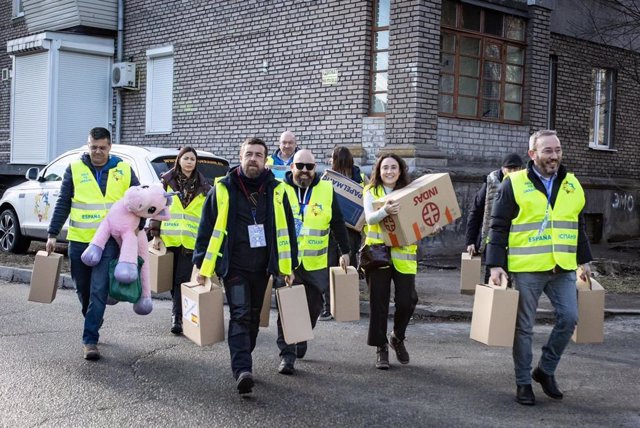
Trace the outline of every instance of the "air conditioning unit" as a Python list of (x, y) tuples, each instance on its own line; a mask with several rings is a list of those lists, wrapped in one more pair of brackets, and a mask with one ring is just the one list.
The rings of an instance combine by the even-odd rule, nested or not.
[(122, 62), (120, 63), (115, 63), (113, 64), (111, 77), (112, 87), (117, 88), (132, 88), (136, 87), (136, 67), (135, 63), (129, 62)]

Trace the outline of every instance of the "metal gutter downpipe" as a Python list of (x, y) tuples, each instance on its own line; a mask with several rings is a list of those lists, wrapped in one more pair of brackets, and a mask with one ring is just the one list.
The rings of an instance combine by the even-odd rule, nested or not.
[[(117, 5), (117, 37), (116, 62), (122, 62), (123, 60), (124, 18), (124, 0), (118, 0)], [(121, 89), (116, 89), (116, 96), (115, 101), (116, 105), (115, 118), (115, 143), (119, 144), (121, 143), (122, 101)]]

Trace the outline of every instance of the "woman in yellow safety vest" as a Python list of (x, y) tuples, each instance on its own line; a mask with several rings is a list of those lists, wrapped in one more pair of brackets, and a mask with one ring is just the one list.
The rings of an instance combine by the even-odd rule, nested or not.
[(172, 322), (171, 333), (178, 335), (182, 333), (181, 284), (190, 280), (193, 268), (192, 257), (202, 210), (205, 198), (211, 187), (205, 176), (197, 170), (198, 160), (196, 151), (191, 147), (183, 147), (178, 154), (173, 168), (162, 175), (161, 180), (166, 191), (180, 192), (173, 196), (173, 201), (170, 208), (171, 219), (163, 222), (151, 221), (150, 228), (150, 234), (155, 237), (159, 236), (169, 251), (173, 252), (174, 256), (173, 275), (173, 284), (171, 292), (173, 302), (172, 311)]
[[(388, 247), (390, 254), (390, 266), (367, 270), (365, 274), (370, 296), (370, 314), (367, 344), (377, 348), (376, 368), (386, 371), (389, 367), (388, 345), (394, 349), (398, 360), (401, 364), (409, 364), (409, 355), (404, 344), (405, 332), (416, 306), (418, 299), (415, 286), (415, 278), (417, 270), (417, 245)], [(405, 187), (410, 181), (407, 166), (403, 159), (392, 153), (379, 156), (372, 171), (371, 182), (364, 188), (363, 199), (366, 221), (366, 245), (384, 244), (382, 235), (381, 222), (390, 215), (399, 213), (399, 203), (389, 199), (381, 209), (374, 210), (373, 201), (393, 191)], [(394, 283), (395, 310), (393, 331), (387, 340), (387, 321), (389, 310), (391, 283), (392, 279)]]

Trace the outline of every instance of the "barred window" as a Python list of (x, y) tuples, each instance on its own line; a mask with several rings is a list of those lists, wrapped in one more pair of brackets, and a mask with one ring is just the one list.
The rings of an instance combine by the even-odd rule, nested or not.
[(474, 119), (507, 122), (522, 122), (525, 52), (525, 20), (519, 17), (465, 3), (460, 3), (454, 0), (443, 0), (441, 19), (439, 104), (439, 113), (444, 116), (462, 117)]

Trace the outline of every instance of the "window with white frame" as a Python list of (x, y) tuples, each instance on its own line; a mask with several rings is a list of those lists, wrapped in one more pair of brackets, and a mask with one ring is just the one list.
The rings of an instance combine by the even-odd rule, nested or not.
[(592, 100), (590, 112), (590, 125), (589, 146), (593, 148), (613, 149), (613, 133), (615, 113), (615, 90), (616, 74), (615, 70), (607, 69), (592, 69), (592, 89), (591, 87)]
[(15, 18), (22, 17), (24, 14), (23, 1), (21, 0), (12, 0), (12, 17)]
[(159, 48), (153, 49), (147, 51), (147, 73), (146, 96), (146, 134), (169, 134), (172, 130), (173, 86), (173, 66), (174, 62), (173, 53), (173, 46), (167, 46)]

